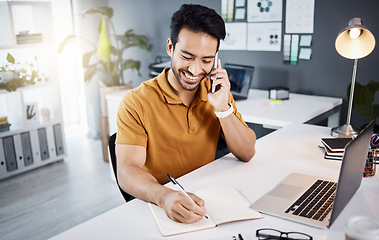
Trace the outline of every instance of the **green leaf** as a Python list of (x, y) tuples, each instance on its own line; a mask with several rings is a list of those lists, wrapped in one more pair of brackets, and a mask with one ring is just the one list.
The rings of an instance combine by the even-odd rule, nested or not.
[(375, 119), (379, 117), (379, 105), (377, 104), (355, 104), (355, 106), (354, 108), (365, 118), (369, 120), (371, 120)]
[(137, 35), (133, 33), (133, 30), (128, 30), (121, 36), (117, 36), (117, 39), (120, 40), (123, 45), (124, 50), (130, 47), (137, 46), (148, 51), (152, 50), (151, 49), (151, 46), (149, 42), (147, 37), (143, 35)]
[(84, 74), (84, 78), (85, 82), (89, 82), (97, 71), (96, 65), (91, 65), (87, 66), (87, 67)]
[[(378, 104), (374, 104), (375, 94), (376, 92), (379, 88), (379, 82), (372, 80), (371, 79), (367, 85), (362, 85), (358, 82), (356, 82), (355, 86), (353, 104), (353, 108), (354, 108), (364, 117), (369, 120), (371, 120), (375, 119), (379, 117), (379, 106)], [(347, 90), (347, 95), (349, 99), (350, 93), (350, 88), (351, 84), (350, 83)]]
[(12, 55), (8, 53), (7, 56), (7, 61), (11, 63), (15, 64), (15, 60), (13, 56)]
[(140, 77), (141, 75), (139, 71), (140, 67), (140, 61), (132, 60), (133, 59), (128, 59), (124, 61), (123, 62), (122, 67), (122, 71), (127, 70), (125, 69), (130, 69), (135, 70), (138, 74)]
[(82, 59), (82, 64), (84, 68), (87, 68), (89, 66), (89, 62), (90, 62), (92, 56), (96, 54), (96, 51), (94, 50), (83, 54)]
[(100, 30), (99, 35), (100, 33), (100, 38), (98, 42), (97, 49), (97, 54), (99, 58), (105, 62), (109, 62), (111, 53), (110, 48), (111, 44), (109, 39), (107, 35), (106, 24), (105, 19), (102, 15), (100, 25)]
[(66, 37), (63, 42), (59, 44), (58, 51), (59, 54), (63, 52), (64, 48), (69, 42), (74, 41), (77, 37), (74, 35), (70, 35)]
[(82, 15), (93, 14), (98, 14), (107, 16), (109, 19), (113, 17), (113, 9), (108, 7), (95, 7), (97, 8), (92, 8), (84, 11), (80, 14)]

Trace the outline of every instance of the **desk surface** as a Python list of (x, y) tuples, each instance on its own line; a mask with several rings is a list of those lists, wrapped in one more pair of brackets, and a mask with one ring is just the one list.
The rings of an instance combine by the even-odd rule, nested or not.
[[(290, 93), (290, 99), (284, 101), (280, 104), (270, 104), (270, 100), (268, 98), (268, 91), (266, 90), (250, 89), (248, 99), (244, 100), (236, 101), (237, 110), (242, 114), (243, 119), (247, 122), (265, 125), (270, 128), (276, 129), (295, 123), (304, 123), (329, 111), (341, 105), (342, 103), (342, 99), (338, 98), (300, 94)], [(116, 113), (119, 104), (126, 91), (123, 91), (115, 93), (109, 94), (106, 97), (108, 104), (109, 128), (111, 133), (116, 132)], [(339, 110), (337, 116), (335, 127), (339, 124)]]
[[(248, 163), (240, 162), (230, 154), (198, 169), (180, 178), (180, 182), (185, 186), (188, 191), (194, 191), (207, 188), (231, 186), (237, 189), (252, 203), (273, 187), (291, 172), (297, 172), (334, 179), (338, 178), (340, 161), (328, 161), (323, 158), (323, 154), (319, 149), (320, 137), (330, 137), (330, 128), (311, 125), (294, 124), (276, 131), (257, 140), (256, 147), (256, 156)], [(255, 239), (254, 234), (257, 229), (265, 227), (272, 227), (284, 231), (300, 231), (310, 234), (316, 239), (344, 239), (343, 227), (346, 219), (351, 216), (358, 215), (365, 215), (379, 220), (379, 178), (377, 173), (375, 177), (364, 178), (360, 188), (329, 230), (324, 230), (311, 227), (286, 220), (265, 215), (263, 219), (242, 221), (224, 224), (212, 229), (205, 230), (168, 237), (161, 236), (146, 203), (137, 199), (122, 205), (56, 236), (52, 239), (187, 239), (207, 240), (220, 239), (231, 240), (234, 235), (241, 233), (245, 239)]]
[(338, 98), (319, 96), (309, 95), (290, 93), (289, 100), (283, 100), (281, 104), (270, 104), (270, 100), (268, 97), (268, 91), (264, 90), (250, 89), (247, 100), (236, 101), (237, 108), (246, 122), (261, 124), (270, 126), (274, 128), (280, 128), (295, 123), (305, 123), (310, 120), (342, 104), (342, 99)]

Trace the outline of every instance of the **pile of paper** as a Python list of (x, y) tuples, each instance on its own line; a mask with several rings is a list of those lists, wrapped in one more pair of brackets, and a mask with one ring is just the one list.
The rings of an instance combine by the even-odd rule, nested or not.
[(9, 124), (9, 123), (6, 116), (0, 116), (0, 132), (8, 131), (11, 124)]
[(345, 146), (353, 139), (351, 138), (323, 138), (322, 137), (321, 142), (323, 145), (325, 152), (324, 158), (326, 159), (333, 160), (342, 160), (344, 152)]

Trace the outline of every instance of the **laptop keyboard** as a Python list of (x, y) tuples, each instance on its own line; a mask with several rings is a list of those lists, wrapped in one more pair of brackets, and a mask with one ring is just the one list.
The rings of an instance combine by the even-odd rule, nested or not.
[(296, 215), (321, 221), (323, 221), (330, 211), (331, 211), (334, 199), (336, 188), (336, 183), (328, 181), (321, 180), (317, 180), (312, 186), (284, 212), (287, 213)]

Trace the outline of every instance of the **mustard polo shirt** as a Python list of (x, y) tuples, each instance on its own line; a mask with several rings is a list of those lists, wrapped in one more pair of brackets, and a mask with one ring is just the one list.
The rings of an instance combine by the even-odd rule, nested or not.
[[(147, 148), (147, 155), (144, 169), (155, 177), (159, 183), (164, 184), (169, 181), (166, 175), (168, 173), (174, 177), (179, 177), (204, 165), (214, 160), (217, 144), (221, 131), (220, 123), (218, 119), (215, 115), (213, 106), (209, 103), (207, 97), (210, 87), (210, 78), (206, 77), (200, 84), (195, 98), (191, 105), (185, 104), (173, 91), (167, 79), (166, 72), (170, 68), (166, 68), (159, 76), (150, 80), (144, 82), (138, 87), (127, 92), (120, 102), (117, 115), (117, 135), (116, 144), (126, 144), (142, 146)], [(233, 104), (234, 110), (234, 114), (246, 125), (241, 116), (237, 111), (231, 93), (228, 101)]]

